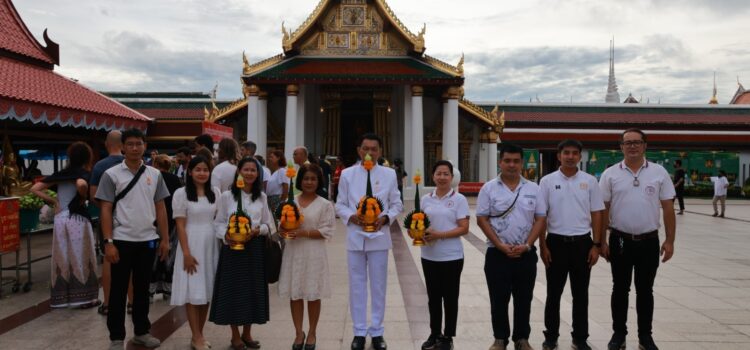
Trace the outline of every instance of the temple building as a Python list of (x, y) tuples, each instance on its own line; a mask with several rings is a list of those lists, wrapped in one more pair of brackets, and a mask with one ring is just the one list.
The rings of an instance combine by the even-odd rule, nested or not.
[(225, 121), (234, 128), (237, 138), (253, 140), (258, 144), (258, 153), (264, 155), (270, 149), (283, 149), (289, 159), (294, 146), (303, 145), (316, 154), (341, 155), (349, 164), (355, 160), (357, 137), (371, 130), (384, 138), (384, 156), (391, 160), (402, 158), (409, 174), (415, 169), (428, 169), (437, 159), (449, 159), (461, 168), (465, 178), (485, 178), (496, 175), (486, 164), (493, 164), (501, 125), (499, 117), (463, 98), (464, 73), (462, 58), (455, 66), (426, 55), (425, 35), (426, 27), (415, 33), (406, 28), (384, 0), (322, 0), (300, 27), (292, 31), (282, 26), (281, 41), (283, 53), (252, 64), (244, 57), (242, 79), (244, 98), (207, 117), (212, 121)]

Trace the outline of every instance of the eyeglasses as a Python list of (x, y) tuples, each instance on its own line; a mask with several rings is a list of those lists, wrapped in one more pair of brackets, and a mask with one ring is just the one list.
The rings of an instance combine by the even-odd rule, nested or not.
[(635, 147), (643, 145), (645, 142), (641, 140), (633, 140), (631, 141), (625, 141), (621, 143), (623, 146), (628, 147)]

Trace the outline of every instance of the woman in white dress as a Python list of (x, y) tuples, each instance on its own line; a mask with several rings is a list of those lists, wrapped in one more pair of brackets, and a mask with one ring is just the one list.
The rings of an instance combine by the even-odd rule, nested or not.
[[(283, 256), (278, 289), (281, 297), (290, 299), (291, 312), (296, 334), (292, 349), (314, 350), (316, 342), (316, 329), (320, 315), (322, 298), (329, 298), (331, 294), (329, 270), (325, 242), (333, 236), (335, 225), (335, 212), (331, 202), (316, 194), (323, 186), (323, 176), (321, 168), (314, 164), (307, 164), (300, 167), (295, 186), (302, 191), (296, 198), (296, 202), (299, 206), (304, 219), (300, 227), (293, 231), (282, 230), (281, 235), (287, 239)], [(307, 301), (309, 317), (309, 329), (306, 337), (302, 329), (304, 314), (304, 301)]]
[(179, 189), (174, 193), (172, 203), (179, 243), (176, 254), (172, 283), (171, 305), (186, 305), (187, 318), (192, 334), (191, 343), (192, 349), (208, 349), (210, 346), (204, 337), (203, 331), (213, 290), (218, 256), (219, 243), (214, 233), (213, 221), (216, 213), (217, 203), (220, 193), (218, 188), (210, 186), (210, 174), (209, 161), (201, 156), (197, 156), (189, 162), (185, 187)]

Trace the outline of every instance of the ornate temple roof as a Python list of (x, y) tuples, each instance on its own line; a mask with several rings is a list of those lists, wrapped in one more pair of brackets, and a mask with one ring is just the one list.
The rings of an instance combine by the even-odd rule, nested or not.
[[(315, 24), (323, 21), (326, 14), (331, 7), (340, 3), (347, 5), (351, 8), (359, 6), (366, 5), (366, 0), (321, 0), (305, 21), (295, 31), (287, 30), (282, 22), (282, 46), (285, 53), (288, 53), (296, 49), (302, 44), (300, 39), (304, 38), (309, 32), (315, 29)], [(423, 53), (425, 49), (424, 42), (425, 27), (417, 34), (412, 33), (397, 17), (385, 0), (373, 0), (372, 2), (384, 19), (411, 45), (410, 50), (417, 53)], [(368, 20), (367, 16), (355, 11), (343, 12), (347, 9), (342, 9), (342, 15), (348, 15), (347, 18), (351, 18), (351, 21), (360, 21), (364, 22)]]
[(48, 125), (69, 126), (108, 130), (115, 128), (124, 128), (137, 127), (145, 130), (151, 119), (103, 95), (53, 71), (53, 65), (57, 63), (57, 44), (52, 43), (46, 36), (47, 48), (42, 47), (29, 32), (10, 0), (0, 0), (0, 20), (3, 24), (0, 28), (0, 120), (15, 120), (21, 122), (44, 123)]
[(745, 89), (739, 81), (738, 82), (738, 88), (736, 92), (731, 100), (729, 104), (750, 104), (750, 91), (745, 90)]
[(453, 75), (415, 58), (407, 57), (315, 57), (296, 56), (278, 63), (255, 73), (245, 76), (245, 82), (250, 84), (273, 83), (352, 83), (365, 84), (404, 83), (428, 85), (442, 84), (463, 85), (463, 78)]

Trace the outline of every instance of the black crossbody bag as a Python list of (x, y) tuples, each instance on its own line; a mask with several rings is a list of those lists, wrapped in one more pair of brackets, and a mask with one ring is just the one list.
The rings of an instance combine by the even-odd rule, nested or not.
[(118, 201), (125, 197), (135, 185), (146, 169), (146, 165), (142, 165), (139, 169), (132, 180), (131, 180), (123, 191), (117, 194), (113, 202), (112, 207), (112, 212), (113, 218), (115, 212)]

